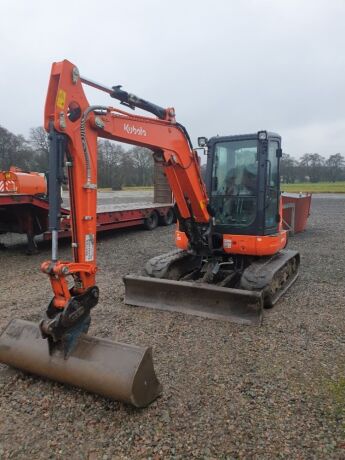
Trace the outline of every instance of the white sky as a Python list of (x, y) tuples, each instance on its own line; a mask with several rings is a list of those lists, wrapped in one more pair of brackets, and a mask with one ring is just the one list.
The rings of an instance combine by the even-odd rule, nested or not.
[[(195, 145), (197, 136), (207, 136), (246, 133), (266, 129), (282, 134), (284, 151), (298, 157), (307, 152), (317, 152), (326, 156), (338, 152), (345, 153), (345, 0), (339, 0), (126, 0), (81, 1), (73, 0), (0, 0), (0, 96), (0, 124), (14, 133), (28, 135), (30, 128), (43, 124), (43, 110), (51, 63), (66, 58), (78, 66), (81, 74), (108, 85), (122, 84), (124, 89), (159, 105), (175, 107), (178, 121), (186, 126)], [(110, 103), (106, 95), (93, 90), (87, 92), (90, 103)]]

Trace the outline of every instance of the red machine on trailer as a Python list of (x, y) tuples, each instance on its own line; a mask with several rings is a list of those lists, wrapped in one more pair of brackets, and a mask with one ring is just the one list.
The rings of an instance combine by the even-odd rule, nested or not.
[[(0, 171), (0, 233), (18, 233), (27, 235), (27, 253), (31, 254), (37, 251), (37, 243), (34, 236), (43, 234), (44, 240), (51, 240), (51, 234), (48, 230), (48, 219), (49, 205), (47, 195), (47, 187), (44, 175), (34, 172), (27, 173), (13, 167), (8, 171)], [(121, 228), (125, 228), (142, 225), (148, 230), (152, 230), (158, 225), (171, 225), (175, 219), (172, 202), (172, 195), (170, 189), (159, 165), (155, 165), (154, 178), (154, 194), (153, 201), (118, 204), (115, 197), (113, 203), (104, 205), (97, 205), (97, 232)], [(62, 206), (60, 211), (61, 217), (61, 230), (58, 234), (60, 238), (71, 237), (70, 220), (70, 212), (67, 206)]]

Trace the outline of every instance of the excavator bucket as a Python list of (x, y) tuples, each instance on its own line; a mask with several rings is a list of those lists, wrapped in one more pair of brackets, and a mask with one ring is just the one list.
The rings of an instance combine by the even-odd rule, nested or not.
[(226, 320), (240, 324), (261, 325), (263, 314), (263, 297), (262, 292), (258, 292), (246, 290), (220, 287), (204, 283), (194, 283), (186, 281), (179, 281), (141, 276), (136, 276), (128, 275), (123, 278), (125, 286), (125, 303), (131, 305), (184, 313), (215, 319)]
[(131, 404), (137, 407), (145, 407), (159, 396), (162, 389), (154, 371), (151, 348), (145, 348), (116, 342), (87, 335), (82, 335), (68, 359), (64, 359), (61, 350), (55, 350), (52, 355), (49, 354), (47, 341), (42, 338), (37, 324), (24, 320), (16, 319), (10, 321), (0, 336), (0, 362), (27, 372), (63, 383), (79, 387), (88, 391), (102, 395), (111, 399)]

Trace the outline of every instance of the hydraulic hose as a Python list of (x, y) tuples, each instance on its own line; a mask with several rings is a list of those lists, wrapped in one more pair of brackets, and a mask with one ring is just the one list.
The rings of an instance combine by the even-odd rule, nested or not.
[(97, 105), (93, 105), (95, 106), (89, 106), (84, 112), (81, 119), (80, 130), (83, 150), (86, 166), (86, 173), (87, 181), (86, 185), (89, 186), (91, 182), (90, 156), (86, 137), (86, 123), (88, 115), (92, 112), (99, 110), (107, 111), (108, 107)]

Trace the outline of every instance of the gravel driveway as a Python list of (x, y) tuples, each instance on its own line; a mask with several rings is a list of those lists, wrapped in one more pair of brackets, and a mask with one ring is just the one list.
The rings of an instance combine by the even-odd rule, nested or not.
[[(101, 300), (94, 312), (91, 333), (125, 342), (152, 346), (156, 371), (164, 388), (163, 395), (148, 408), (140, 410), (55, 383), (49, 382), (1, 367), (0, 376), (0, 458), (31, 459), (142, 459), (236, 458), (275, 459), (345, 458), (345, 282), (345, 196), (313, 196), (312, 212), (306, 232), (290, 239), (290, 247), (300, 251), (302, 258), (300, 278), (274, 309), (265, 312), (264, 325), (260, 328), (236, 325), (219, 321), (125, 306), (122, 300), (124, 292), (121, 276), (128, 273), (137, 273), (148, 258), (174, 248), (173, 228), (159, 228), (151, 233), (136, 229), (101, 236), (98, 246), (99, 266), (98, 282), (101, 292)], [(13, 316), (38, 320), (51, 296), (49, 282), (39, 270), (40, 263), (49, 257), (48, 245), (43, 245), (40, 254), (29, 257), (22, 255), (23, 246), (15, 245), (0, 253), (0, 328)], [(61, 248), (61, 257), (70, 257), (67, 243)]]

